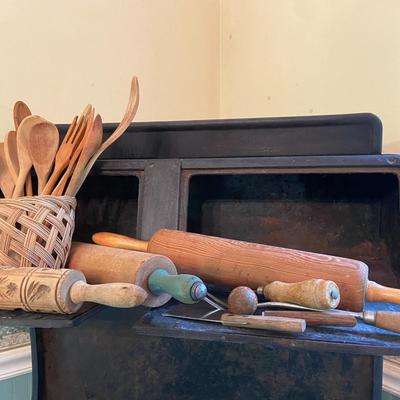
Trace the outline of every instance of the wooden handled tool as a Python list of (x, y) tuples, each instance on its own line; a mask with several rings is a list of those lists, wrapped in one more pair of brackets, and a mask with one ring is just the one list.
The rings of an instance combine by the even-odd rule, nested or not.
[(278, 281), (293, 283), (315, 278), (334, 281), (339, 287), (341, 298), (339, 308), (359, 311), (363, 309), (365, 299), (372, 301), (387, 301), (400, 304), (400, 290), (384, 287), (368, 280), (368, 268), (363, 262), (351, 259), (259, 244), (245, 242), (165, 229), (156, 232), (148, 242), (140, 241), (125, 236), (106, 233), (98, 233), (93, 236), (93, 242), (100, 244), (115, 247), (120, 247), (165, 255), (170, 258), (181, 272), (195, 274), (207, 282), (233, 287), (244, 285), (255, 289), (262, 284)]
[(150, 307), (158, 307), (169, 301), (172, 297), (186, 304), (193, 304), (206, 297), (207, 289), (203, 282), (198, 277), (187, 274), (177, 275), (177, 271), (172, 261), (166, 257), (152, 254), (113, 248), (77, 242), (73, 242), (67, 264), (68, 268), (79, 270), (83, 272), (89, 283), (96, 283), (125, 282), (133, 283), (143, 288), (147, 293), (147, 298), (142, 305)]
[(64, 313), (68, 314), (76, 312), (82, 305), (86, 301), (98, 303), (115, 307), (131, 307), (139, 305), (145, 301), (147, 294), (143, 289), (135, 285), (124, 283), (118, 283), (99, 285), (88, 285), (82, 272), (66, 269), (0, 267), (0, 309), (7, 310), (22, 309), (26, 311), (31, 311), (51, 313)]
[(240, 327), (254, 329), (259, 329), (283, 332), (298, 333), (304, 332), (306, 325), (305, 321), (297, 318), (275, 317), (269, 317), (249, 315), (236, 315), (228, 313), (224, 313), (223, 311), (207, 312), (203, 315), (192, 315), (191, 310), (185, 313), (181, 313), (179, 306), (175, 307), (174, 306), (161, 315), (168, 317), (191, 320), (206, 322), (219, 323), (225, 326)]
[(340, 313), (327, 311), (322, 313), (311, 311), (301, 311), (279, 310), (269, 310), (262, 313), (263, 316), (274, 317), (298, 318), (306, 320), (307, 327), (308, 326), (355, 326), (357, 323), (356, 317), (350, 314)]
[(265, 298), (273, 301), (293, 303), (313, 308), (324, 309), (329, 309), (336, 308), (340, 301), (340, 290), (334, 282), (321, 279), (310, 279), (310, 280), (294, 283), (287, 283), (276, 281), (262, 287), (257, 288), (257, 294), (263, 294)]
[(226, 326), (243, 327), (247, 328), (267, 330), (284, 332), (288, 332), (299, 333), (304, 332), (306, 328), (306, 324), (304, 320), (295, 318), (271, 317), (258, 316), (250, 315), (237, 315), (226, 313), (221, 315), (221, 323)]
[[(331, 309), (339, 303), (340, 297), (339, 290), (334, 282), (330, 281), (326, 281), (319, 279), (314, 279), (306, 281), (290, 284), (277, 281), (260, 288), (262, 293), (266, 294), (268, 299), (275, 302), (284, 302), (303, 306), (315, 309)], [(227, 304), (230, 312), (234, 314), (247, 315), (253, 314), (259, 305), (257, 297), (252, 288), (241, 286), (232, 290), (229, 295)]]
[[(297, 310), (299, 318), (301, 318), (304, 311), (311, 312), (315, 314), (322, 315), (324, 319), (326, 317), (324, 316), (337, 315), (342, 318), (350, 316), (361, 320), (367, 324), (375, 326), (379, 328), (395, 332), (400, 333), (400, 312), (380, 311), (373, 311), (353, 312), (337, 310), (333, 310), (329, 311), (316, 309), (311, 308), (288, 303), (270, 302), (258, 304), (258, 307), (281, 308), (292, 310)], [(269, 312), (264, 314), (270, 316)]]

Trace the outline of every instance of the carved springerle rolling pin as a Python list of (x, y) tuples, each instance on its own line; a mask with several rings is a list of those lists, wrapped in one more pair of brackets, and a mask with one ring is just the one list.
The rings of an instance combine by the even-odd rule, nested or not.
[(154, 233), (149, 241), (140, 241), (121, 235), (111, 234), (106, 232), (95, 234), (92, 239), (96, 243), (109, 246), (150, 252), (167, 256), (172, 260), (180, 272), (195, 274), (207, 282), (232, 287), (243, 285), (256, 289), (261, 284), (277, 281), (293, 283), (315, 278), (331, 280), (337, 284), (340, 290), (341, 299), (339, 308), (357, 311), (363, 310), (365, 299), (372, 301), (386, 301), (400, 304), (400, 290), (385, 287), (368, 280), (368, 266), (361, 261), (329, 255), (227, 239), (166, 229), (161, 229)]
[(325, 309), (329, 309), (336, 308), (340, 301), (340, 294), (338, 286), (332, 281), (320, 279), (312, 279), (296, 283), (287, 283), (276, 281), (257, 289), (257, 294), (263, 294), (266, 299), (277, 302), (285, 302), (297, 304), (312, 308)]
[(147, 297), (147, 293), (141, 288), (133, 284), (117, 283), (98, 285), (88, 285), (82, 272), (66, 269), (0, 267), (0, 309), (7, 310), (21, 309), (28, 311), (71, 314), (77, 311), (85, 301), (123, 308), (141, 305)]

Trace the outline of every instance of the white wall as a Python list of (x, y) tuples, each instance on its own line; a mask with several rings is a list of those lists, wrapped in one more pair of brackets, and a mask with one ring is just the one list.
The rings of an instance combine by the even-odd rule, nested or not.
[(69, 122), (89, 101), (93, 104), (106, 122), (119, 121), (124, 113), (129, 93), (131, 75), (135, 74), (140, 78), (141, 100), (137, 120), (190, 119), (219, 117), (219, 2), (212, 0), (131, 0), (127, 1), (121, 0), (1, 0), (0, 5), (0, 136), (12, 128), (12, 106), (15, 101), (21, 99), (27, 102), (33, 111), (54, 122)]
[(274, 0), (221, 0), (221, 78), (220, 85), (221, 117), (232, 117), (303, 115), (328, 114), (370, 111), (380, 116), (384, 124), (384, 138), (387, 149), (400, 149), (400, 145), (393, 145), (400, 137), (400, 2), (396, 0)]
[(25, 100), (33, 111), (55, 122), (69, 122), (88, 102), (92, 102), (107, 123), (121, 119), (127, 99), (131, 74), (139, 75), (141, 89), (141, 103), (136, 120), (160, 120), (327, 114), (373, 111), (383, 119), (385, 147), (388, 151), (400, 151), (400, 137), (396, 128), (400, 125), (400, 54), (400, 0), (112, 0), (1, 0), (0, 5), (0, 137), (12, 127), (12, 104), (19, 99)]

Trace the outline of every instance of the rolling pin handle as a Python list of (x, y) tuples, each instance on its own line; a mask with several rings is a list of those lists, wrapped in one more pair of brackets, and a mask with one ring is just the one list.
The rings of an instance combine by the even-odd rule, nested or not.
[(369, 281), (367, 288), (366, 299), (367, 301), (378, 302), (389, 302), (397, 304), (400, 304), (400, 289), (394, 288), (386, 287), (377, 283), (373, 281)]
[(149, 277), (148, 282), (148, 286), (151, 292), (155, 295), (159, 295), (163, 293), (167, 293), (180, 302), (187, 304), (193, 304), (198, 302), (204, 298), (207, 293), (207, 288), (200, 278), (193, 275), (184, 274), (176, 275), (171, 275), (163, 269), (156, 269)]
[(148, 251), (148, 244), (149, 242), (137, 239), (132, 238), (124, 235), (108, 232), (99, 232), (92, 235), (93, 242), (99, 245), (110, 247), (146, 252)]
[(143, 304), (147, 297), (147, 292), (137, 285), (126, 283), (113, 283), (90, 285), (83, 281), (77, 281), (70, 287), (69, 294), (72, 303), (77, 304), (85, 302), (91, 302), (121, 308), (128, 308), (137, 306)]

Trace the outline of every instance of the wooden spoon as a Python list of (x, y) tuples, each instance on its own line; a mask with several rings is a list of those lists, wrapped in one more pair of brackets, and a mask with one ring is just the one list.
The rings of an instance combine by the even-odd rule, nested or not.
[(102, 120), (100, 115), (98, 114), (95, 119), (91, 128), (86, 131), (82, 151), (79, 158), (65, 193), (66, 195), (73, 196), (76, 194), (75, 188), (81, 177), (88, 162), (93, 155), (99, 148), (102, 142), (103, 131), (102, 124)]
[(13, 114), (15, 129), (17, 130), (19, 126), (25, 117), (32, 115), (32, 114), (28, 106), (22, 101), (17, 101), (14, 105)]
[(139, 102), (139, 86), (137, 77), (133, 77), (131, 82), (131, 86), (129, 102), (123, 118), (120, 123), (116, 129), (112, 134), (99, 148), (91, 158), (87, 164), (84, 170), (80, 176), (79, 180), (75, 186), (74, 190), (74, 194), (76, 194), (82, 185), (94, 164), (100, 155), (113, 143), (122, 135), (129, 126), (136, 114), (138, 108)]
[(10, 197), (13, 195), (14, 187), (14, 183), (9, 169), (5, 160), (4, 145), (4, 143), (0, 143), (0, 188), (3, 193), (4, 197)]
[(59, 133), (57, 127), (48, 121), (47, 121), (33, 125), (31, 129), (31, 133), (29, 137), (29, 149), (32, 162), (38, 178), (38, 194), (41, 194), (52, 168), (59, 144)]
[(17, 181), (15, 189), (13, 194), (13, 198), (16, 198), (22, 195), (25, 182), (28, 175), (32, 166), (32, 162), (29, 149), (29, 145), (32, 126), (46, 121), (42, 118), (38, 116), (27, 116), (21, 123), (18, 127), (17, 132), (17, 144), (18, 152), (19, 168), (19, 172)]
[[(15, 130), (16, 132), (23, 119), (28, 116), (32, 115), (31, 111), (27, 105), (22, 101), (17, 101), (14, 105), (13, 114)], [(33, 194), (32, 181), (31, 176), (29, 173), (25, 184), (26, 194), (29, 196)]]
[(12, 177), (15, 185), (18, 178), (19, 171), (19, 167), (17, 147), (16, 131), (10, 131), (5, 135), (4, 144), (4, 148), (5, 160)]

